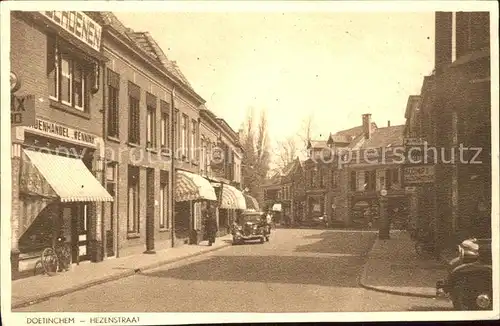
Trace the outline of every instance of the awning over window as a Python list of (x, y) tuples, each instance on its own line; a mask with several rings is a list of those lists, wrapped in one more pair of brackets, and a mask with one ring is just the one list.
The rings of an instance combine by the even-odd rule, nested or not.
[[(31, 163), (50, 186), (53, 191), (62, 202), (84, 202), (113, 201), (113, 198), (87, 168), (82, 160), (65, 156), (55, 155), (29, 150), (23, 150)], [(33, 185), (30, 185), (34, 194), (39, 193)], [(24, 176), (28, 178), (37, 178), (33, 173), (32, 176)], [(31, 184), (30, 180), (26, 181)], [(41, 192), (40, 195), (45, 195)]]
[(175, 199), (177, 202), (193, 200), (211, 200), (216, 201), (217, 199), (215, 192), (212, 186), (209, 181), (199, 175), (185, 171), (177, 171), (176, 176)]
[(247, 209), (252, 209), (256, 211), (259, 211), (259, 205), (256, 199), (253, 197), (247, 194), (244, 194), (244, 196), (246, 204)]
[(241, 209), (243, 210), (247, 208), (245, 200), (243, 193), (234, 187), (227, 184), (222, 184), (222, 198), (220, 208), (227, 209)]

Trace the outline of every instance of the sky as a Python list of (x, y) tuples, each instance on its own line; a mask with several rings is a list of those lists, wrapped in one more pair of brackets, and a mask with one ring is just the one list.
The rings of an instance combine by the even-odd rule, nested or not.
[(404, 124), (404, 113), (409, 95), (419, 94), (424, 76), (431, 73), (434, 62), (434, 12), (401, 13), (363, 12), (354, 13), (336, 12), (245, 12), (241, 13), (179, 12), (139, 13), (115, 12), (116, 16), (127, 26), (137, 31), (149, 31), (170, 60), (175, 60), (198, 94), (206, 100), (206, 106), (229, 123), (235, 130), (239, 129), (250, 108), (267, 111), (270, 138), (274, 147), (277, 141), (298, 133), (308, 115), (313, 117), (313, 138), (325, 138), (330, 133), (360, 125), (363, 113), (372, 113), (372, 120), (381, 128), (391, 121), (391, 125)]

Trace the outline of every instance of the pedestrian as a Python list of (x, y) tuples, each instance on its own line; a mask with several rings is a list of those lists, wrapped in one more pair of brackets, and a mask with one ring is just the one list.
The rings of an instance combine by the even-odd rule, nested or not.
[(268, 214), (266, 216), (266, 222), (270, 232), (271, 229), (271, 225), (272, 226), (273, 219), (271, 211), (268, 211)]
[(211, 246), (215, 241), (217, 230), (217, 222), (215, 216), (212, 212), (209, 205), (207, 203), (204, 210), (203, 209), (204, 218), (206, 222), (205, 229), (206, 237), (208, 241), (208, 245)]

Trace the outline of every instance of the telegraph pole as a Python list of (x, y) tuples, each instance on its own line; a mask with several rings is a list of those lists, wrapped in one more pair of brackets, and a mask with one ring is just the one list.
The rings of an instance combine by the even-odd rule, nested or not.
[(175, 105), (175, 86), (174, 84), (171, 94), (170, 117), (169, 121), (170, 125), (170, 147), (171, 151), (170, 156), (170, 166), (171, 176), (169, 180), (170, 197), (170, 206), (171, 228), (171, 247), (175, 247), (175, 186), (176, 182), (175, 159), (175, 155), (176, 151), (175, 144), (175, 138), (176, 126), (174, 125)]

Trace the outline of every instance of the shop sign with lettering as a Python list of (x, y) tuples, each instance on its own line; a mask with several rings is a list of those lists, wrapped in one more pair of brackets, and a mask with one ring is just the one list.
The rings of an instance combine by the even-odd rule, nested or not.
[(40, 13), (77, 38), (95, 50), (100, 52), (101, 42), (101, 33), (102, 29), (101, 26), (84, 13), (77, 11), (41, 11)]
[(11, 95), (11, 126), (29, 126), (35, 124), (35, 99), (34, 95), (27, 95), (21, 96)]
[(431, 183), (435, 181), (435, 169), (434, 165), (421, 165), (419, 166), (408, 166), (404, 168), (404, 182), (406, 185), (413, 184), (427, 183)]
[(69, 140), (74, 140), (85, 143), (95, 145), (95, 136), (87, 133), (51, 122), (41, 119), (37, 118), (34, 125), (30, 126), (29, 128), (41, 131), (45, 133), (55, 135), (60, 137), (58, 138), (66, 138)]

